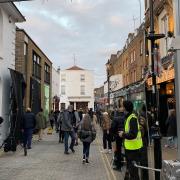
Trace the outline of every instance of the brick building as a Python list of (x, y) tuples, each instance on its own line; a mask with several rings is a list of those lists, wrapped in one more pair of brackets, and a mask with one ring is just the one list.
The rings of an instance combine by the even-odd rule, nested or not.
[(36, 44), (30, 37), (23, 29), (18, 29), (17, 27), (16, 32), (16, 55), (15, 64), (16, 70), (22, 73), (26, 82), (26, 90), (25, 97), (24, 108), (31, 107), (33, 112), (37, 113), (40, 109), (41, 107), (44, 109), (46, 116), (51, 108), (51, 104), (52, 78), (52, 63), (48, 58)]
[(128, 99), (133, 101), (136, 109), (139, 110), (139, 107), (140, 109), (142, 103), (144, 103), (145, 99), (145, 85), (143, 81), (144, 81), (145, 75), (145, 69), (147, 68), (148, 62), (145, 54), (145, 37), (144, 24), (142, 24), (136, 31), (135, 33), (129, 33), (128, 37), (126, 41), (125, 45), (122, 50), (117, 52), (116, 59), (114, 58), (115, 59), (110, 58), (109, 62), (110, 64), (109, 73), (110, 75), (121, 74), (123, 78), (123, 88), (120, 89), (113, 92), (113, 96), (116, 102), (117, 100), (115, 99)]
[[(155, 33), (157, 34), (161, 34), (161, 33), (165, 35), (165, 38), (160, 39), (155, 42), (156, 43), (157, 57), (155, 57), (155, 69), (158, 76), (157, 79), (158, 98), (159, 108), (159, 114), (161, 115), (160, 124), (162, 134), (166, 134), (166, 128), (167, 128), (165, 124), (170, 109), (175, 108), (175, 97), (174, 74), (175, 76), (174, 67), (174, 57), (172, 52), (169, 52), (173, 38), (174, 38), (174, 24), (173, 9), (173, 5), (172, 0), (155, 0), (154, 3), (154, 23)], [(147, 32), (149, 32), (150, 26), (150, 22), (149, 1), (145, 0), (145, 27)], [(150, 77), (147, 82), (148, 88), (147, 94), (147, 98), (148, 106), (151, 106), (152, 79)], [(151, 49), (150, 42), (147, 42), (147, 52), (149, 52), (149, 56), (151, 53)], [(151, 57), (150, 55), (148, 59), (149, 65), (150, 67), (151, 65)]]

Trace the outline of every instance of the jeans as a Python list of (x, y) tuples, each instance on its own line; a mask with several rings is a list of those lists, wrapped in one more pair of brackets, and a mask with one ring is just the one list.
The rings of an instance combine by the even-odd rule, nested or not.
[[(68, 151), (69, 148), (72, 149), (73, 149), (75, 142), (75, 135), (74, 131), (64, 131), (64, 140), (65, 152), (69, 152)], [(68, 147), (68, 145), (69, 135), (71, 138), (71, 142), (70, 147)]]
[(107, 133), (107, 130), (103, 130), (103, 148), (106, 149), (107, 149), (107, 142), (108, 144), (108, 149), (112, 149), (111, 139), (110, 138), (110, 134)]
[(24, 146), (24, 147), (31, 148), (31, 144), (32, 140), (33, 129), (24, 129), (24, 134), (23, 132), (24, 138), (23, 137), (24, 140), (24, 144), (23, 142)]
[(89, 158), (90, 144), (89, 142), (83, 142), (83, 159), (88, 159)]

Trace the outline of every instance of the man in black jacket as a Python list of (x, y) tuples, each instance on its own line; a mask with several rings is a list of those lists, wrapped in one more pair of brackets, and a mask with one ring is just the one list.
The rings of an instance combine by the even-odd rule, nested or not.
[(36, 124), (36, 119), (34, 113), (32, 113), (30, 108), (27, 108), (26, 112), (23, 117), (22, 122), (22, 129), (24, 137), (24, 148), (27, 147), (29, 149), (31, 149), (32, 136), (34, 128), (35, 128)]
[(122, 154), (122, 143), (123, 139), (120, 137), (119, 137), (118, 133), (119, 131), (123, 131), (124, 129), (124, 124), (125, 118), (124, 111), (123, 107), (118, 108), (115, 112), (114, 110), (114, 115), (112, 119), (113, 119), (111, 126), (111, 130), (110, 130), (112, 133), (112, 137), (113, 135), (112, 139), (115, 141), (116, 145), (116, 149), (114, 153), (114, 164), (116, 166), (112, 168), (115, 170), (121, 170), (123, 157)]

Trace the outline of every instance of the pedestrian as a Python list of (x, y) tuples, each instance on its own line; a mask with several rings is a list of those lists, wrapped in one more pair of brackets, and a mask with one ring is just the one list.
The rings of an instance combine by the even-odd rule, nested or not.
[(90, 144), (92, 143), (96, 136), (96, 131), (93, 123), (89, 114), (86, 113), (79, 127), (78, 134), (79, 137), (83, 144), (83, 164), (85, 163), (89, 163)]
[(170, 114), (166, 122), (167, 127), (168, 125), (167, 134), (168, 138), (167, 143), (165, 146), (166, 147), (173, 148), (177, 148), (177, 124), (176, 117), (176, 113), (175, 109), (172, 109), (170, 112)]
[[(139, 117), (139, 123), (142, 137), (143, 145), (141, 149), (141, 159), (140, 164), (145, 167), (148, 167), (148, 148), (147, 150), (148, 144), (148, 138), (149, 140), (148, 135), (148, 115), (146, 110), (146, 106), (144, 105), (143, 104)], [(149, 180), (149, 177), (148, 170), (144, 169), (141, 169), (141, 179), (144, 179)]]
[(81, 121), (82, 121), (83, 115), (83, 109), (81, 107), (78, 112), (80, 120)]
[(93, 120), (93, 116), (94, 112), (93, 114), (93, 110), (94, 109), (90, 108), (89, 113), (91, 120)]
[(124, 101), (123, 104), (125, 112), (125, 118), (124, 131), (119, 131), (119, 136), (124, 139), (124, 146), (126, 159), (127, 163), (125, 176), (124, 180), (138, 180), (140, 179), (138, 173), (138, 168), (134, 166), (133, 162), (139, 162), (140, 152), (141, 149), (143, 145), (141, 133), (139, 124), (138, 119), (134, 113), (133, 112), (133, 105), (131, 101)]
[(52, 109), (49, 115), (49, 120), (52, 130), (53, 130), (55, 120), (54, 117), (54, 113)]
[(0, 118), (0, 124), (4, 123), (3, 122), (3, 118), (1, 116)]
[(58, 120), (59, 129), (58, 127), (59, 131), (59, 143), (63, 143), (64, 137), (64, 133), (62, 129), (62, 122), (63, 116), (64, 108), (61, 108), (61, 110), (59, 114), (58, 118), (57, 122)]
[[(64, 154), (69, 154), (68, 149), (70, 149), (73, 153), (75, 152), (74, 148), (75, 140), (75, 136), (73, 128), (73, 124), (72, 123), (74, 118), (73, 107), (72, 105), (69, 105), (67, 110), (64, 111), (62, 117), (62, 129), (64, 133), (64, 143), (65, 149)], [(69, 147), (68, 146), (69, 135), (71, 138), (71, 143)]]
[(56, 133), (60, 132), (59, 131), (59, 128), (58, 119), (60, 111), (59, 110), (55, 110), (54, 115), (54, 120)]
[(96, 124), (98, 123), (97, 120), (96, 112), (94, 112), (93, 115), (93, 123)]
[(74, 112), (73, 110), (74, 114), (75, 121), (73, 125), (73, 127), (75, 135), (75, 146), (79, 145), (78, 144), (78, 134), (77, 134), (79, 123), (80, 125), (80, 119), (79, 114), (75, 109)]
[(24, 115), (23, 116), (21, 127), (23, 134), (24, 139), (23, 142), (24, 148), (31, 149), (32, 137), (33, 132), (36, 126), (36, 119), (34, 113), (31, 112), (31, 108), (27, 108), (27, 109)]
[(44, 114), (43, 115), (43, 110), (41, 107), (40, 112), (37, 113), (36, 118), (36, 128), (38, 131), (38, 141), (42, 140), (43, 132), (43, 131), (46, 127), (46, 118)]
[[(112, 153), (112, 147), (110, 134), (111, 122), (110, 118), (107, 112), (104, 112), (103, 115), (102, 127), (103, 133), (103, 151), (101, 152), (106, 153)], [(108, 148), (107, 146), (108, 143)]]
[(118, 106), (114, 112), (114, 115), (111, 126), (112, 138), (115, 142), (115, 146), (114, 159), (113, 165), (114, 165), (113, 169), (116, 170), (122, 171), (121, 170), (122, 165), (123, 167), (123, 161), (122, 146), (123, 139), (120, 137), (119, 136), (119, 131), (124, 131), (124, 125), (125, 119), (124, 108), (122, 107), (118, 108)]

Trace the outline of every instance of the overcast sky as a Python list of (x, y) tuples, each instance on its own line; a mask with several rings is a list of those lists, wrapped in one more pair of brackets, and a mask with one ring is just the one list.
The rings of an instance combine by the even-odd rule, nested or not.
[[(74, 65), (74, 53), (76, 60), (76, 65), (86, 69), (93, 70), (95, 75), (95, 86), (97, 87), (103, 84), (106, 78), (105, 64), (112, 53), (115, 53), (123, 47), (128, 34), (130, 32), (134, 32), (134, 25), (133, 16), (137, 18), (135, 26), (136, 28), (140, 25), (139, 19), (140, 15), (139, 0), (71, 0), (46, 0), (33, 0), (35, 1), (16, 3), (16, 4), (26, 19), (26, 22), (22, 24), (18, 24), (19, 27), (23, 28), (50, 59), (56, 69), (59, 65), (62, 70)], [(142, 4), (142, 18), (143, 20), (144, 8), (144, 0), (141, 0)]]

